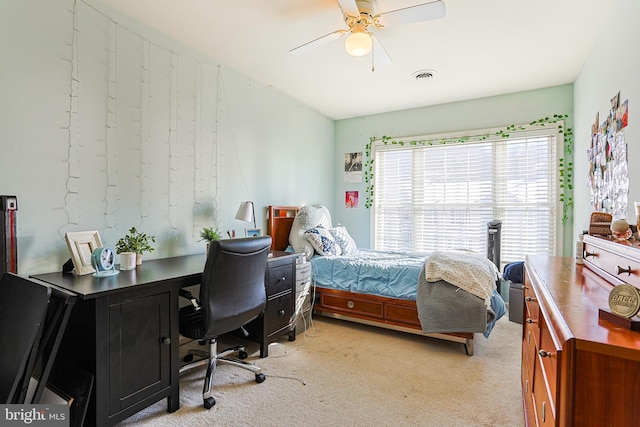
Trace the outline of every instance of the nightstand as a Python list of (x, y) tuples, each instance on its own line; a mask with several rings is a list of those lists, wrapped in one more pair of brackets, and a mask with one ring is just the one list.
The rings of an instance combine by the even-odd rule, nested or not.
[(267, 300), (264, 313), (244, 327), (249, 333), (248, 339), (260, 343), (260, 357), (268, 357), (268, 344), (274, 342), (283, 335), (288, 335), (289, 341), (294, 341), (296, 336), (295, 323), (296, 265), (297, 254), (278, 251), (274, 251), (269, 256), (265, 279), (265, 287)]

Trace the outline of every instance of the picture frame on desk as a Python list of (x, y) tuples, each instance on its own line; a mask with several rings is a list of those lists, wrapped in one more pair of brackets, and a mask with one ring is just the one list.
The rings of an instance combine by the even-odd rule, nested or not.
[(103, 247), (98, 231), (93, 230), (89, 231), (69, 232), (65, 233), (65, 240), (70, 253), (71, 259), (77, 275), (84, 275), (96, 272), (91, 263), (91, 256), (94, 249)]
[(257, 237), (262, 235), (262, 229), (260, 228), (246, 228), (245, 231), (246, 237)]

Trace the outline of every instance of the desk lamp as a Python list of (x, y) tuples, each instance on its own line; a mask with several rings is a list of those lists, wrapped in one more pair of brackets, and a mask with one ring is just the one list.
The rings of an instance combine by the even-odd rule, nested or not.
[(236, 219), (251, 223), (252, 221), (256, 229), (255, 213), (254, 206), (253, 202), (249, 201), (241, 202), (241, 203), (237, 212), (235, 216)]

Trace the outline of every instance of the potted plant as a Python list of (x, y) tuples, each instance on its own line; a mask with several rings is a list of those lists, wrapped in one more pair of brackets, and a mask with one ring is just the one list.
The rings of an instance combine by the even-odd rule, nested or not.
[(155, 236), (149, 235), (145, 233), (138, 232), (136, 228), (132, 227), (125, 236), (119, 239), (116, 244), (116, 252), (119, 254), (127, 252), (132, 252), (136, 254), (136, 264), (139, 265), (142, 263), (142, 254), (145, 252), (150, 252), (154, 250), (150, 243), (155, 243)]
[(200, 233), (201, 241), (203, 240), (207, 242), (206, 251), (209, 252), (209, 247), (211, 242), (222, 239), (221, 238), (221, 237), (217, 229), (216, 229), (212, 227), (206, 227), (202, 229)]

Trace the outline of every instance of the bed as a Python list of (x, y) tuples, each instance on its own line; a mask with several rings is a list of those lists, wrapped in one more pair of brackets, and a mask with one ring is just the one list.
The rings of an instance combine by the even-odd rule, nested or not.
[[(267, 232), (273, 239), (272, 250), (300, 252), (311, 260), (315, 283), (314, 313), (345, 320), (462, 343), (468, 356), (473, 355), (473, 341), (476, 333), (483, 333), (487, 338), (497, 320), (506, 313), (504, 302), (495, 289), (495, 275), (492, 279), (492, 291), (484, 290), (483, 299), (442, 279), (442, 271), (434, 271), (437, 254), (375, 251), (355, 247), (355, 241), (345, 243), (343, 239), (350, 239), (344, 227), (332, 225), (329, 212), (322, 205), (300, 207), (296, 206), (269, 206), (267, 214)], [(332, 238), (340, 254), (329, 251), (324, 246), (316, 248), (315, 244), (322, 245)], [(475, 274), (462, 270), (471, 263), (466, 261), (458, 273), (467, 276)], [(470, 254), (464, 253), (464, 258), (468, 261)], [(429, 274), (436, 280), (427, 281)], [(449, 274), (444, 276), (454, 282)], [(340, 247), (350, 249), (341, 252)], [(486, 257), (480, 262), (487, 263)]]

